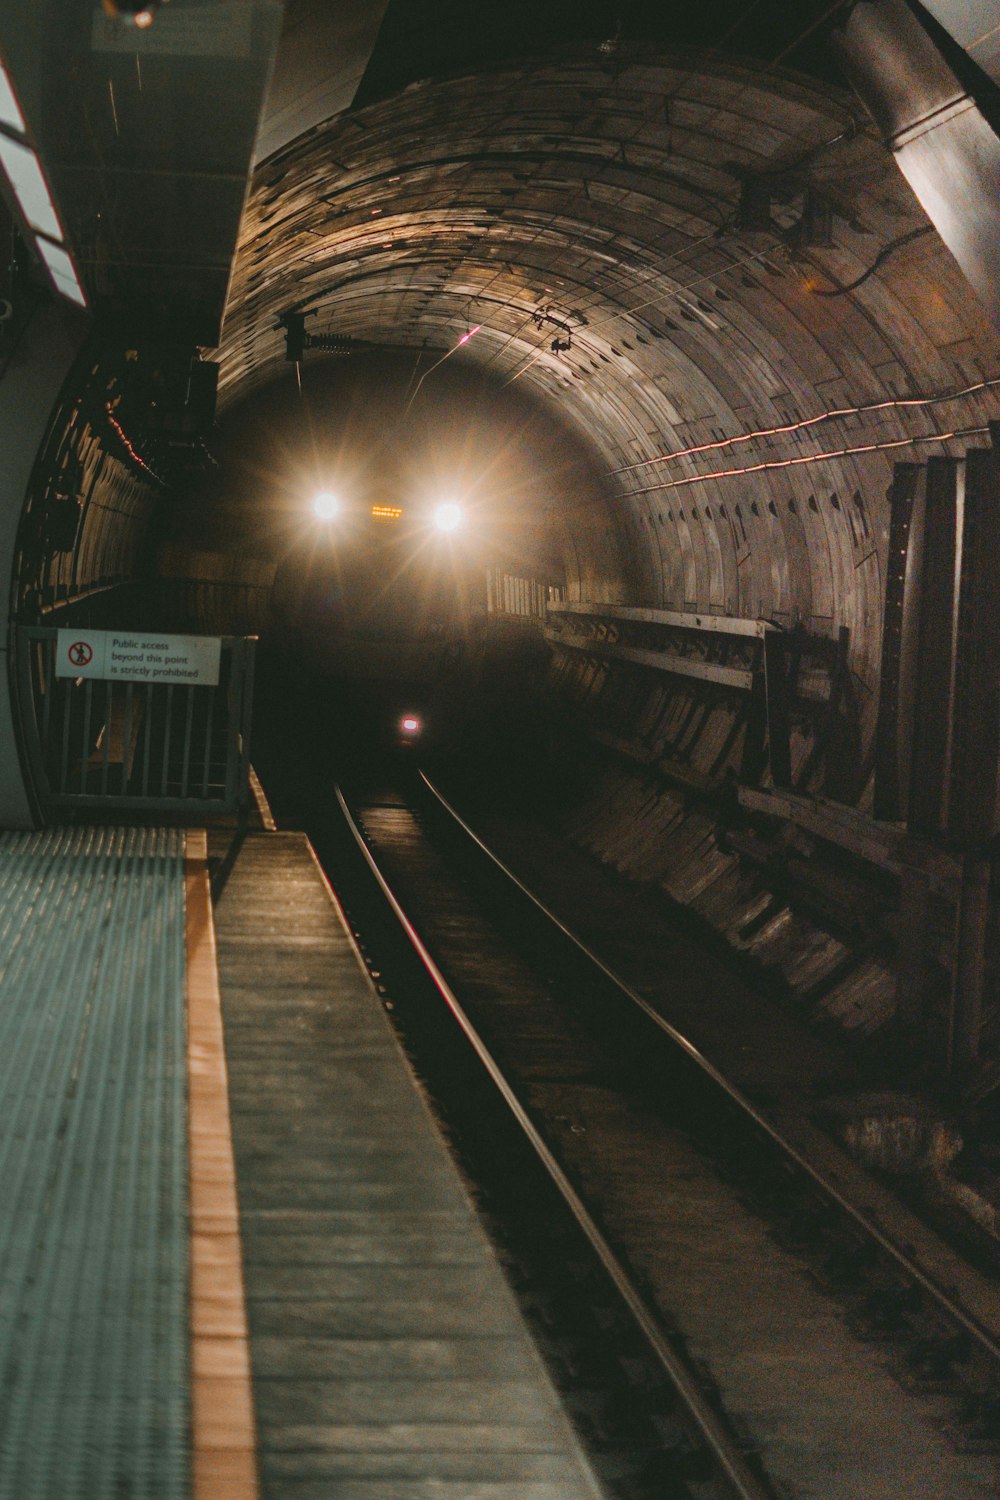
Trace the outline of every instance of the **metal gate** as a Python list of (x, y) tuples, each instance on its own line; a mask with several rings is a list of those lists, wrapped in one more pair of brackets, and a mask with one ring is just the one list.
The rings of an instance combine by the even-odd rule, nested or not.
[(22, 734), (31, 786), (44, 819), (65, 809), (183, 812), (239, 811), (249, 799), (249, 746), (256, 637), (222, 637), (218, 686), (156, 682), (142, 683), (56, 676), (56, 627), (18, 626), (15, 632), (16, 668)]

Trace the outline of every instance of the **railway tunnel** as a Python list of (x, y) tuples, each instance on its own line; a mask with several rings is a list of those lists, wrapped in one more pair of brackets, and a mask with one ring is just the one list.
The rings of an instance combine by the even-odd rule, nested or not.
[[(402, 8), (336, 25), (291, 11), (242, 219), (233, 210), (238, 155), (253, 137), (254, 95), (228, 134), (165, 148), (141, 110), (186, 112), (214, 75), (211, 59), (176, 64), (172, 100), (155, 50), (146, 61), (151, 103), (123, 73), (115, 119), (100, 119), (122, 160), (97, 136), (68, 159), (72, 110), (52, 111), (53, 183), (65, 194), (95, 329), (63, 307), (36, 307), (29, 277), (6, 331), (11, 464), (7, 507), (15, 620), (88, 619), (155, 591), (165, 615), (206, 628), (261, 629), (292, 611), (310, 651), (309, 602), (288, 595), (302, 558), (288, 532), (297, 502), (336, 471), (331, 422), (368, 487), (399, 488), (406, 448), (424, 443), (424, 485), (464, 486), (499, 572), (556, 591), (545, 630), (551, 661), (549, 708), (567, 716), (559, 754), (587, 763), (598, 855), (616, 846), (623, 873), (681, 891), (732, 886), (711, 924), (731, 933), (757, 921), (772, 865), (787, 888), (804, 843), (849, 871), (819, 876), (806, 914), (772, 892), (765, 904), (776, 947), (761, 960), (815, 1000), (832, 983), (840, 1014), (876, 1031), (899, 1009), (899, 928), (871, 929), (867, 875), (907, 886), (910, 932), (921, 929), (921, 876), (904, 874), (880, 824), (978, 847), (989, 837), (993, 713), (978, 688), (934, 695), (935, 667), (949, 674), (992, 612), (988, 581), (968, 583), (960, 626), (915, 576), (941, 484), (962, 487), (968, 450), (988, 443), (997, 381), (988, 203), (944, 202), (977, 186), (954, 165), (977, 156), (988, 194), (992, 78), (945, 30), (939, 16), (869, 4), (791, 22), (773, 9), (766, 22), (723, 8), (711, 22), (554, 11), (529, 47), (524, 17), (418, 18)], [(220, 270), (186, 266), (185, 235), (208, 240), (206, 149), (239, 238), (220, 335)], [(953, 963), (942, 909), (927, 979), (903, 980), (903, 1011), (933, 1031), (954, 1022)], [(155, 156), (166, 181), (153, 254), (128, 187)], [(5, 817), (30, 815), (21, 767), (7, 751)], [(117, 197), (119, 251), (80, 184)], [(945, 108), (965, 132), (940, 143), (912, 122)], [(213, 456), (201, 436), (216, 377), (223, 444)], [(981, 1008), (993, 982), (978, 990), (959, 1050), (978, 1050)], [(299, 410), (289, 398), (291, 319), (297, 320)], [(494, 691), (517, 697), (518, 664), (494, 673)], [(948, 721), (946, 750), (920, 729), (921, 718)], [(881, 77), (893, 48), (904, 84)], [(503, 442), (520, 448), (503, 475)], [(930, 637), (951, 636), (932, 661)]]
[[(653, 16), (641, 5), (462, 7), (359, 3), (334, 16), (314, 7), (260, 4), (245, 35), (221, 3), (202, 51), (178, 29), (200, 7), (170, 0), (140, 35), (67, 20), (62, 42), (41, 42), (20, 17), (0, 27), (13, 101), (2, 121), (12, 249), (7, 320), (0, 324), (3, 554), (12, 593), (5, 653), (10, 689), (0, 706), (0, 824), (28, 828), (43, 818), (25, 739), (28, 688), (17, 636), (38, 625), (260, 636), (265, 661), (259, 744), (271, 764), (302, 767), (297, 719), (319, 733), (368, 704), (428, 702), (434, 752), (490, 817), (489, 778), (505, 771), (505, 795), (554, 809), (559, 834), (639, 900), (652, 900), (819, 1034), (836, 1034), (863, 1061), (851, 1081), (884, 1095), (872, 1122), (850, 1101), (851, 1129), (887, 1141), (903, 1093), (992, 1141), (999, 1012), (994, 859), (1000, 718), (996, 592), (998, 395), (996, 18), (941, 1), (708, 7), (697, 14)], [(478, 578), (477, 651), (457, 667), (415, 627), (429, 566)], [(10, 152), (36, 146), (58, 215), (56, 236), (18, 196)], [(460, 500), (467, 525), (454, 542), (407, 530), (441, 496)], [(346, 517), (318, 527), (308, 508), (314, 490), (333, 487)], [(365, 570), (351, 564), (353, 508), (367, 525)]]

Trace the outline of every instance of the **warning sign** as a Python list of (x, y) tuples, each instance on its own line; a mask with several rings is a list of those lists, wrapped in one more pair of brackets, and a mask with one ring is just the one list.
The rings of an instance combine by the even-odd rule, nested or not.
[(188, 636), (81, 630), (59, 629), (56, 653), (56, 675), (60, 677), (91, 678), (137, 682), (167, 682), (192, 685), (216, 685), (219, 680), (221, 641), (218, 637)]

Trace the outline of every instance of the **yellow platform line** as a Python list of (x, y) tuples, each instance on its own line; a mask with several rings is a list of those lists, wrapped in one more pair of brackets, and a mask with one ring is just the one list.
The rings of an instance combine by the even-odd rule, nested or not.
[(192, 1500), (257, 1500), (259, 1489), (256, 1438), (235, 1171), (213, 917), (207, 865), (207, 839), (204, 831), (187, 831), (185, 866), (189, 1113), (192, 1420)]

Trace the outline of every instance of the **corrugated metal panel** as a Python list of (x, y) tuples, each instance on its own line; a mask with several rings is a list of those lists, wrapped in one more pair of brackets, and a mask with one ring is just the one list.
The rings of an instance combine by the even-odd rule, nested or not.
[(188, 1293), (183, 834), (180, 830), (77, 828), (0, 834), (0, 1308), (0, 1495), (6, 1500), (174, 1500), (188, 1494)]

